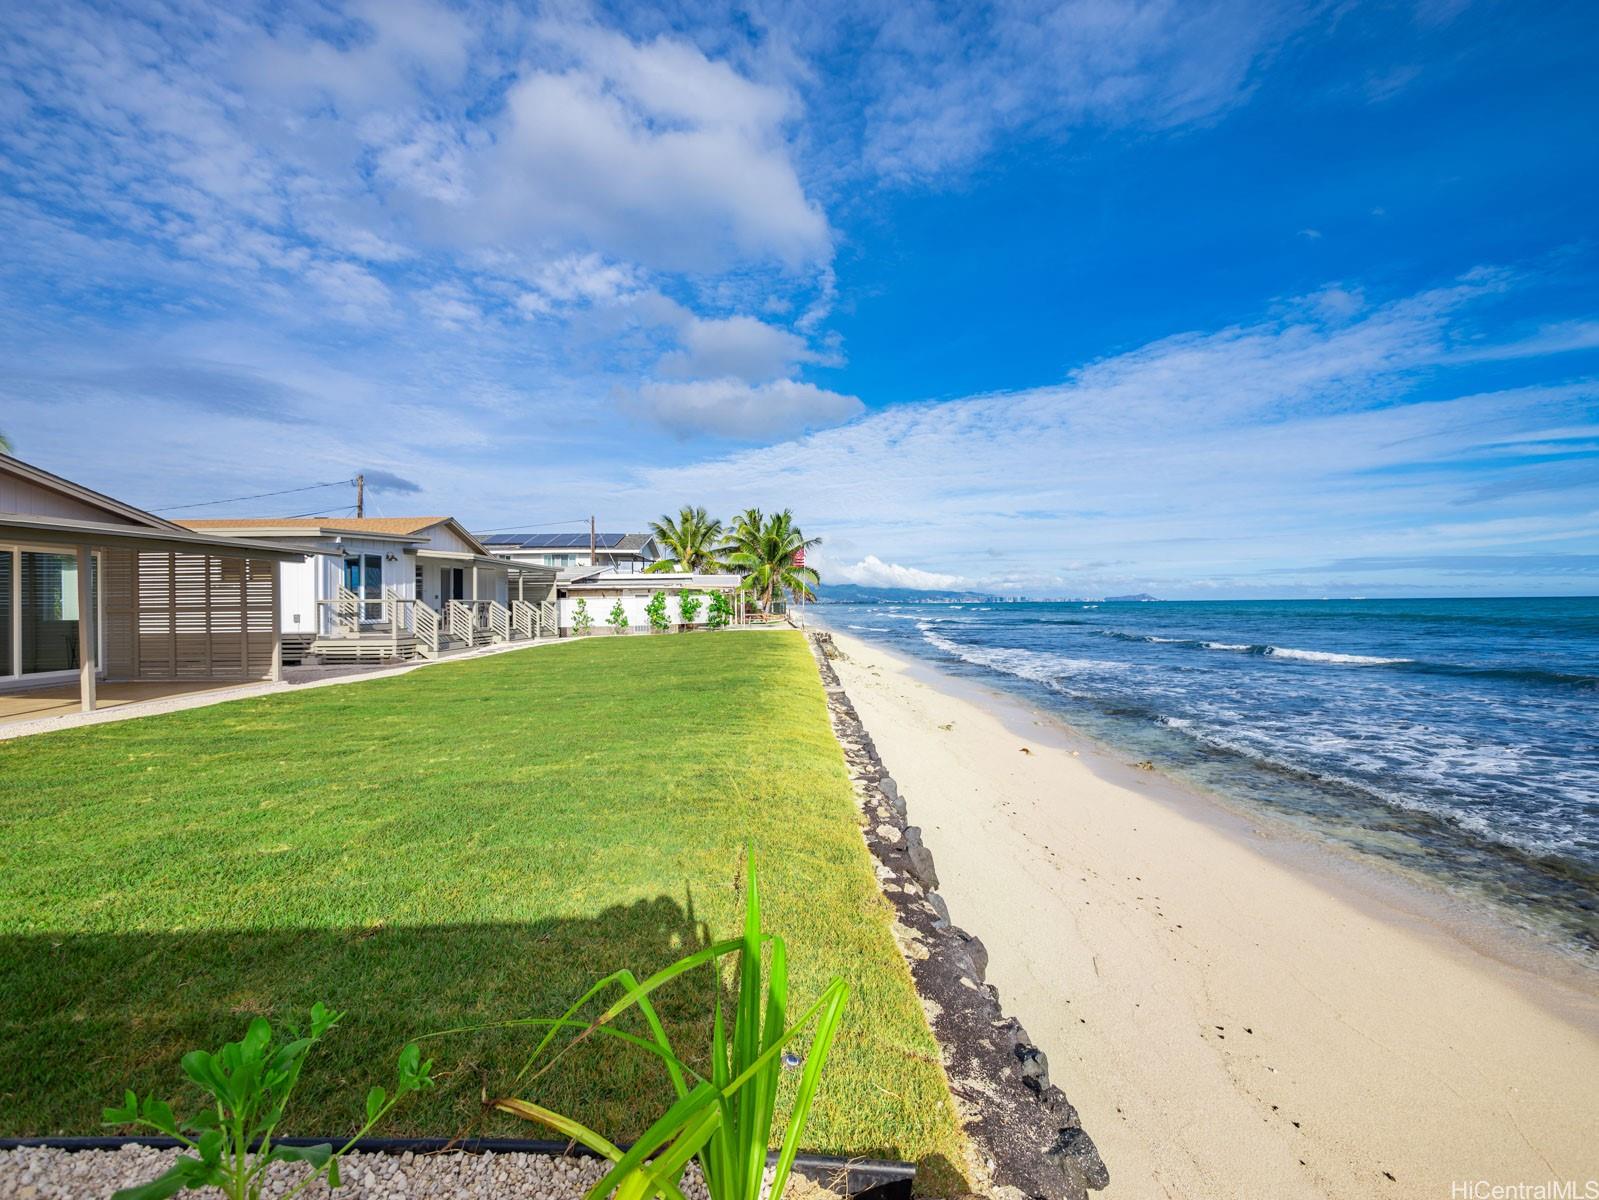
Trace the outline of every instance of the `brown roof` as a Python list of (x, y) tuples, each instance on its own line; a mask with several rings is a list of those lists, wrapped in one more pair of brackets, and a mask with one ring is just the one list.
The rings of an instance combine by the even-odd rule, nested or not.
[(309, 530), (327, 529), (354, 532), (366, 532), (399, 535), (410, 535), (450, 519), (444, 516), (369, 518), (340, 517), (336, 518), (248, 518), (224, 519), (191, 519), (177, 522), (186, 527), (197, 530), (282, 528), (286, 529), (301, 528)]

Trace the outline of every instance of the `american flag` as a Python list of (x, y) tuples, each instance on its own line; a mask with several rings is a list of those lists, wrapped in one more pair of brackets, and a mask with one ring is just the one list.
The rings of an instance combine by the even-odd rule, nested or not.
[(801, 546), (796, 552), (794, 559), (794, 566), (797, 568), (803, 568), (805, 565), (805, 550)]

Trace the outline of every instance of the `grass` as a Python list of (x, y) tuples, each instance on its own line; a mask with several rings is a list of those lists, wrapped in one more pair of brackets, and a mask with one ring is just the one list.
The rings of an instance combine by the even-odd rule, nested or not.
[[(932, 1190), (961, 1190), (962, 1143), (935, 1045), (889, 931), (890, 910), (878, 892), (814, 666), (799, 634), (767, 632), (583, 640), (390, 677), (0, 743), (0, 1134), (96, 1133), (99, 1111), (126, 1087), (178, 1095), (180, 1053), (240, 1035), (251, 1015), (301, 1015), (318, 999), (352, 1014), (309, 1063), (289, 1121), (295, 1133), (324, 1134), (355, 1127), (366, 1086), (387, 1080), (398, 1046), (423, 1032), (525, 1015), (554, 1016), (599, 975), (625, 965), (645, 975), (707, 937), (736, 936), (741, 914), (735, 881), (746, 839), (757, 846), (768, 928), (788, 938), (795, 1000), (808, 1002), (838, 972), (853, 995), (805, 1141), (812, 1150), (918, 1160)], [(668, 1096), (663, 1071), (643, 1055), (596, 1044), (570, 1056), (571, 1070), (546, 1076), (535, 1099), (622, 1139), (636, 1136)], [(453, 1134), (520, 1064), (527, 1037), (484, 1032), (431, 1043), (442, 1085), (399, 1113), (387, 1133)], [(709, 1045), (709, 980), (697, 980), (664, 999), (662, 1015), (680, 1047)], [(529, 1137), (529, 1127), (503, 1118), (491, 1130)]]

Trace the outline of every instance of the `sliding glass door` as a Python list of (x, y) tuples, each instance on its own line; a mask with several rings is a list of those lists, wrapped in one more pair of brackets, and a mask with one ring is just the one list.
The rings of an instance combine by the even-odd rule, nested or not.
[(14, 553), (6, 548), (0, 546), (0, 679), (15, 674), (13, 602), (14, 572), (13, 562)]
[[(80, 643), (79, 566), (76, 552), (58, 552), (0, 547), (0, 677), (30, 676), (75, 671), (80, 665)], [(90, 577), (92, 603), (98, 603), (95, 578)]]

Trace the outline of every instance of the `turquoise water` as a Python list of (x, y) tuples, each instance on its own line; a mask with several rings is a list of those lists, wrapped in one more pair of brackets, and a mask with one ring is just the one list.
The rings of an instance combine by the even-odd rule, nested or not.
[(1599, 964), (1599, 598), (897, 605), (830, 605), (822, 609), (830, 625), (1027, 695), (1102, 740), (1247, 806), (1261, 806), (1357, 850), (1425, 874), (1460, 895), (1489, 903), (1567, 949)]

